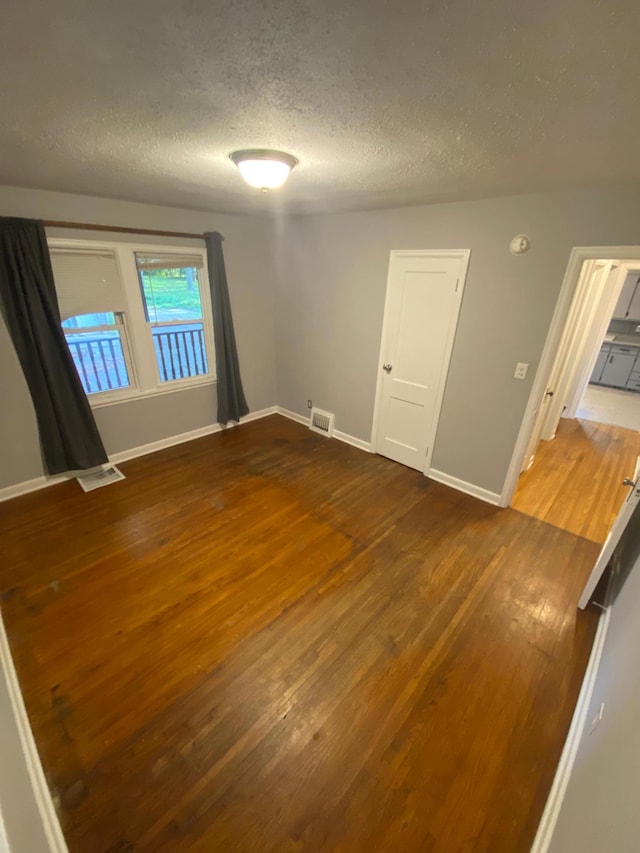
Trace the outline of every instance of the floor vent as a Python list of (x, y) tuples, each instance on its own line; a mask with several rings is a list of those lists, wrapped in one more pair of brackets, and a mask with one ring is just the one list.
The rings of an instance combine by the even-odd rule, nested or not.
[(311, 410), (310, 429), (328, 437), (333, 435), (335, 415), (317, 408), (312, 408)]
[(84, 491), (88, 492), (97, 488), (125, 479), (125, 475), (116, 467), (111, 465), (101, 470), (89, 472), (81, 475), (76, 478)]

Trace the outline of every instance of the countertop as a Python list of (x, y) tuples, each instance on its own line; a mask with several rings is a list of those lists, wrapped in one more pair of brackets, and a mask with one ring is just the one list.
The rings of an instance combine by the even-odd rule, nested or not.
[(603, 341), (603, 344), (608, 344), (628, 346), (632, 346), (640, 349), (640, 335), (636, 336), (632, 335), (616, 334), (614, 335), (606, 335)]

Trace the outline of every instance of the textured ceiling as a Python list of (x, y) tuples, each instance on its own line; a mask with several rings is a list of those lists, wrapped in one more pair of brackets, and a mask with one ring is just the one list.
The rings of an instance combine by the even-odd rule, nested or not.
[[(363, 0), (58, 0), (4, 0), (0, 36), (0, 183), (214, 210), (328, 210), (376, 207), (581, 186), (601, 186), (640, 181), (640, 115), (638, 46), (640, 3), (611, 0), (459, 0), (434, 2)], [(301, 160), (284, 189), (265, 195), (246, 186), (227, 156), (233, 149), (248, 147), (282, 148)]]

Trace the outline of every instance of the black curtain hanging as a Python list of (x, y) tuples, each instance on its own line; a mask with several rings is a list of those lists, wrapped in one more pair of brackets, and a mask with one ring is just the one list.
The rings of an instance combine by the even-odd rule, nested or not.
[(225, 267), (222, 248), (222, 237), (217, 231), (204, 234), (207, 253), (209, 278), (211, 291), (215, 345), (217, 380), (218, 422), (225, 425), (230, 421), (239, 421), (241, 417), (249, 412), (242, 385)]
[(0, 217), (0, 305), (29, 389), (36, 413), (45, 468), (50, 475), (96, 467), (108, 461), (93, 415), (76, 370), (63, 333), (50, 258), (43, 223), (36, 220)]

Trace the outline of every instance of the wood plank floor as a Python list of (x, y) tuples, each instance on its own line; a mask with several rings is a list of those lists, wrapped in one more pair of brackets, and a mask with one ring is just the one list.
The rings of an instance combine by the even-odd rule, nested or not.
[(521, 475), (512, 503), (514, 509), (596, 542), (603, 543), (620, 508), (628, 494), (628, 489), (622, 485), (623, 478), (633, 475), (637, 458), (640, 454), (640, 433), (619, 427), (577, 419), (561, 419), (555, 440), (541, 442), (531, 469)]
[(395, 463), (316, 435), (299, 425), (275, 416), (121, 465), (127, 480), (85, 495), (74, 481), (0, 505), (4, 557), (0, 571), (2, 609), (32, 725), (71, 851), (419, 851), (515, 853), (529, 849), (565, 738), (594, 635), (598, 615), (575, 610), (577, 599), (598, 549), (594, 543), (511, 509), (501, 510), (447, 488)]

